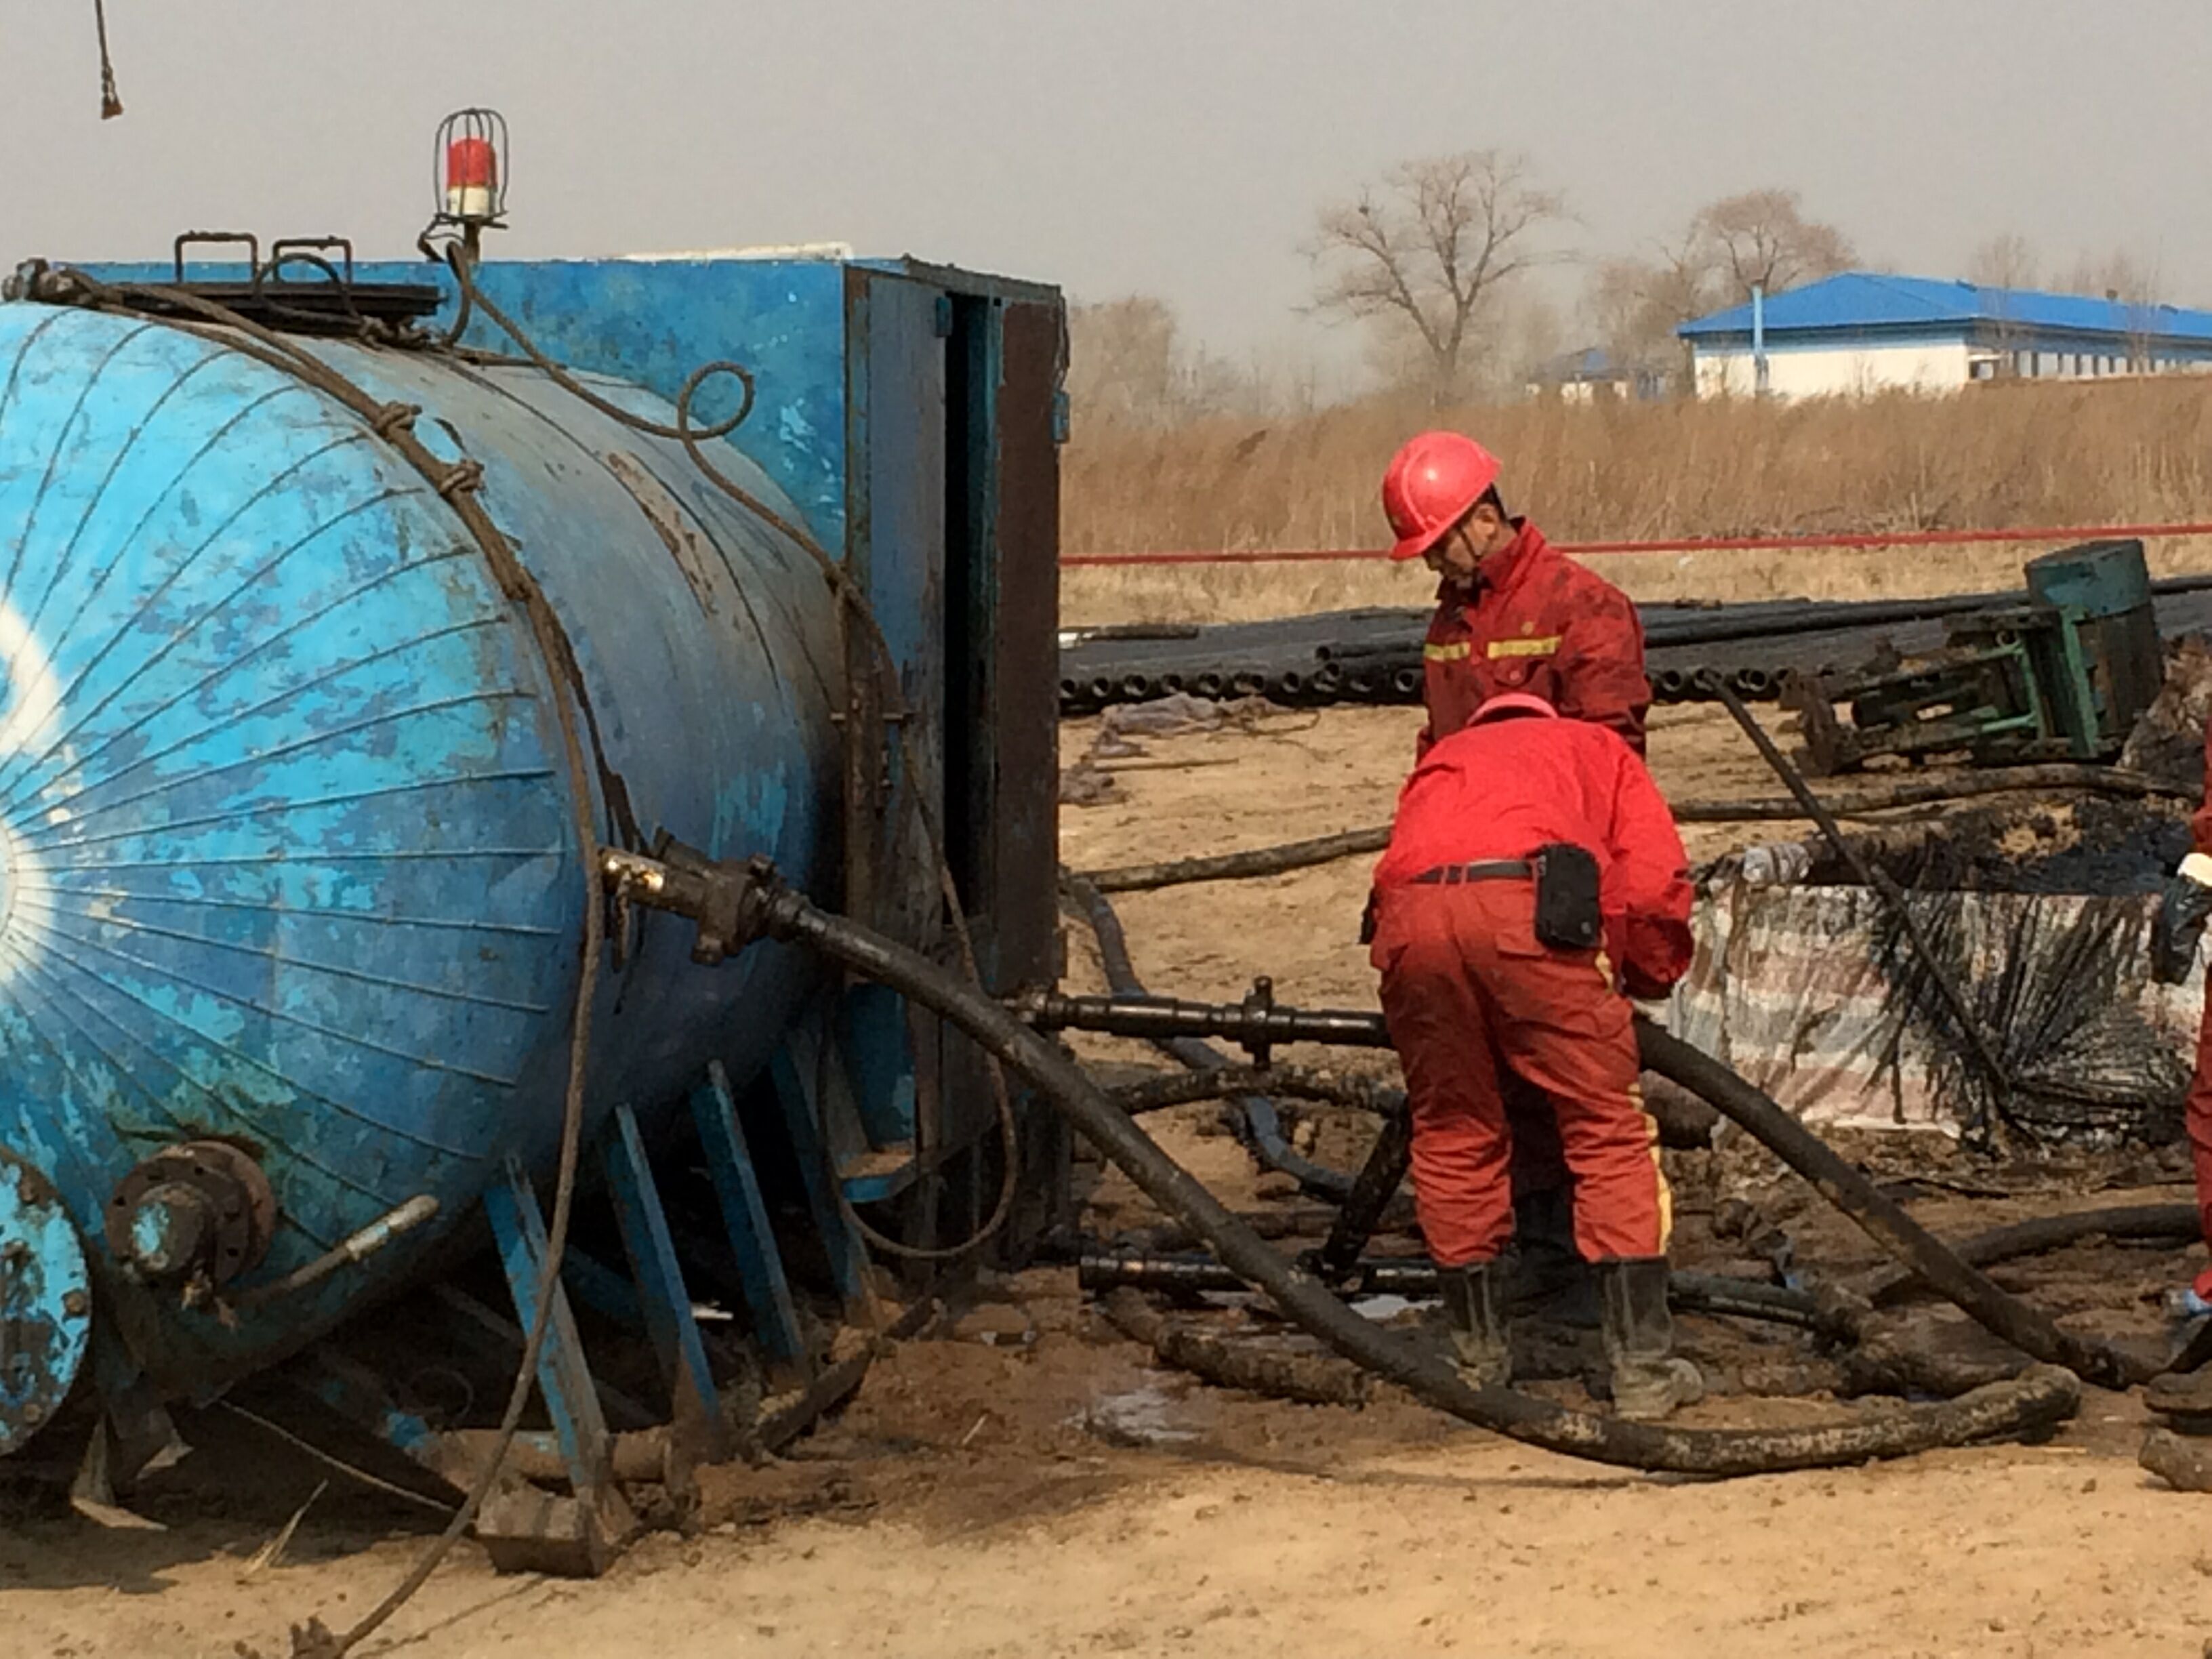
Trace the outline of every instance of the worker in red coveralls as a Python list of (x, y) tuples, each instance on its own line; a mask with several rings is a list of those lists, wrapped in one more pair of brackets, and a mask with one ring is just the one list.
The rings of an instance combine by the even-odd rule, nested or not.
[[(1486, 698), (1523, 690), (1543, 696), (1564, 715), (1606, 726), (1643, 756), (1650, 697), (1638, 612), (1620, 589), (1556, 551), (1527, 518), (1510, 515), (1499, 495), (1500, 462), (1480, 445), (1458, 433), (1430, 430), (1405, 443), (1385, 473), (1382, 499), (1394, 534), (1393, 559), (1423, 558), (1439, 578), (1437, 606), (1425, 641), (1425, 700), (1428, 715), (1419, 750), (1462, 728)], [(1585, 1327), (1595, 1322), (1588, 1275), (1574, 1253), (1570, 1182), (1550, 1113), (1536, 1092), (1509, 1077), (1506, 1109), (1515, 1132), (1514, 1183), (1519, 1226), (1510, 1296), (1516, 1308)]]
[(1499, 495), (1500, 462), (1473, 440), (1454, 432), (1430, 431), (1413, 438), (1399, 451), (1385, 475), (1382, 500), (1395, 537), (1393, 559), (1423, 558), (1440, 579), (1437, 605), (1425, 641), (1425, 700), (1429, 717), (1420, 747), (1459, 730), (1487, 698), (1508, 691), (1528, 691), (1545, 697), (1565, 716), (1607, 726), (1642, 756), (1650, 694), (1644, 671), (1643, 635), (1636, 607), (1617, 587), (1558, 552), (1525, 517), (1509, 515)]
[[(2192, 850), (2183, 859), (2166, 892), (2153, 930), (2152, 965), (2156, 979), (2176, 985), (2186, 979), (2209, 918), (2212, 918), (2212, 729), (2208, 729), (2205, 757), (2206, 796), (2191, 823)], [(2208, 977), (2206, 1007), (2200, 1032), (2195, 1072), (2185, 1110), (2185, 1127), (2192, 1148), (2196, 1196), (2203, 1233), (2212, 1243), (2212, 977)], [(2188, 1319), (2212, 1314), (2212, 1269), (2208, 1269), (2179, 1293), (2177, 1311)]]
[(1629, 1418), (1656, 1419), (1703, 1394), (1696, 1367), (1673, 1356), (1666, 1255), (1670, 1199), (1657, 1155), (1656, 1127), (1642, 1108), (1638, 1052), (1628, 995), (1662, 995), (1692, 962), (1691, 892), (1683, 848), (1664, 799), (1641, 762), (1614, 731), (1560, 715), (1540, 696), (1511, 692), (1486, 701), (1461, 730), (1432, 742), (1401, 792), (1389, 846), (1375, 871), (1371, 957), (1391, 1037), (1404, 1066), (1412, 1115), (1412, 1164), (1420, 1225), (1438, 1268), (1454, 1358), (1476, 1387), (1510, 1380), (1505, 1304), (1495, 1264), (1512, 1235), (1511, 1143), (1499, 1079), (1508, 1066), (1544, 1093), (1575, 1182), (1574, 1241), (1582, 1259), (1594, 1265), (1616, 1412)]

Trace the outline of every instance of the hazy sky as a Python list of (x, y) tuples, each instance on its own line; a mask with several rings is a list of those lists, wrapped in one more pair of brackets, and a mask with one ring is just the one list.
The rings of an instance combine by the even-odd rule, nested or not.
[(1564, 240), (1589, 255), (1633, 251), (1716, 195), (1771, 183), (1801, 188), (1809, 211), (1842, 224), (1867, 258), (1918, 274), (1955, 275), (1976, 242), (2004, 229), (2027, 234), (2050, 266), (2123, 247), (2158, 267), (2167, 298), (2212, 300), (2212, 7), (2203, 0), (107, 0), (125, 117), (100, 122), (91, 0), (0, 0), (0, 97), (13, 153), (0, 177), (0, 258), (154, 255), (183, 227), (351, 234), (364, 252), (404, 252), (428, 210), (431, 130), (448, 107), (476, 100), (501, 106), (514, 130), (511, 230), (495, 246), (517, 257), (833, 240), (1056, 281), (1079, 299), (1149, 290), (1173, 301), (1193, 334), (1225, 353), (1329, 341), (1296, 313), (1312, 281), (1300, 249), (1317, 204), (1409, 155), (1501, 144), (1525, 150), (1579, 216)]

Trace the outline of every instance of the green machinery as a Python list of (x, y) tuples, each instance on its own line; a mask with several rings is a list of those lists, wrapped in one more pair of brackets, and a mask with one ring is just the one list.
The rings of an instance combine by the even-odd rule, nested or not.
[(2163, 678), (2162, 649), (2142, 543), (2130, 539), (2093, 542), (2050, 553), (2027, 564), (2027, 600), (1967, 613), (1949, 622), (1943, 649), (1920, 664), (1844, 676), (1793, 677), (1783, 700), (1798, 712), (1811, 768), (1823, 775), (1857, 769), (1876, 756), (1918, 759), (1966, 752), (1976, 764), (2005, 764), (2050, 760), (2102, 761), (2117, 756), (2136, 719), (2157, 696)]

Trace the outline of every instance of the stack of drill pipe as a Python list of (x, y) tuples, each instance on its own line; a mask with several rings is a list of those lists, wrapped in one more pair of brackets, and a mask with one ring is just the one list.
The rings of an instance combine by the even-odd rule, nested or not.
[[(1210, 698), (1260, 696), (1292, 706), (1354, 702), (1408, 705), (1420, 702), (1427, 610), (1371, 608), (1256, 623), (1111, 629), (1098, 635), (1074, 629), (1063, 637), (1060, 690), (1063, 714), (1094, 714), (1106, 706), (1185, 692)], [(1854, 601), (1772, 600), (1730, 605), (1649, 604), (1639, 606), (1656, 702), (1710, 701), (1716, 679), (1747, 701), (1771, 700), (1791, 672), (1808, 675), (1856, 668), (1885, 646), (1908, 658), (1942, 646), (1947, 619), (1988, 607), (2020, 603), (2023, 594), (1990, 592), (1920, 599)], [(2212, 577), (2190, 577), (2154, 582), (2159, 626), (2167, 636), (2212, 628)]]

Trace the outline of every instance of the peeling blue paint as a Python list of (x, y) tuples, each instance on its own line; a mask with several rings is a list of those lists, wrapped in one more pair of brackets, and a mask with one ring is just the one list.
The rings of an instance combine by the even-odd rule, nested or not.
[(52, 1419), (68, 1395), (86, 1357), (92, 1331), (91, 1289), (84, 1258), (66, 1212), (49, 1185), (33, 1170), (5, 1152), (0, 1152), (0, 1455), (13, 1450)]
[[(278, 1196), (280, 1232), (258, 1279), (280, 1276), (418, 1192), (459, 1224), (507, 1152), (542, 1164), (557, 1135), (583, 888), (545, 669), (526, 627), (450, 508), (354, 415), (260, 362), (174, 329), (102, 314), (0, 306), (0, 1140), (53, 1180), (81, 1236), (94, 1242), (114, 1184), (153, 1147), (191, 1135), (226, 1135), (256, 1150)], [(830, 596), (810, 562), (698, 483), (681, 451), (623, 428), (532, 374), (331, 344), (327, 359), (380, 400), (419, 404), (424, 437), (483, 465), (482, 501), (550, 598), (572, 642), (604, 750), (645, 838), (660, 829), (724, 854), (769, 851), (802, 881), (825, 868), (842, 669)], [(693, 969), (681, 926), (660, 920), (598, 1011), (593, 1099), (678, 1103), (712, 1058), (741, 1079), (757, 1070), (808, 982), (791, 953), (756, 951), (714, 976)], [(290, 1301), (224, 1322), (155, 1297), (92, 1251), (107, 1292), (137, 1305), (159, 1341), (139, 1358), (165, 1392), (197, 1392), (295, 1348), (380, 1281), (410, 1273), (437, 1241), (430, 1229)], [(711, 614), (606, 458), (621, 451), (664, 481), (727, 603)], [(764, 470), (733, 450), (724, 465), (780, 512), (797, 512)], [(665, 422), (667, 405), (629, 386), (623, 400)], [(603, 839), (619, 837), (609, 802), (593, 800)]]
[[(46, 1174), (91, 1249), (85, 1267), (158, 1390), (197, 1399), (301, 1346), (365, 1297), (417, 1275), (513, 1153), (542, 1172), (554, 1148), (580, 944), (582, 884), (545, 665), (452, 511), (355, 416), (250, 357), (162, 324), (20, 305), (0, 307), (0, 1143)], [(662, 830), (721, 854), (763, 852), (818, 888), (843, 817), (836, 728), (846, 664), (830, 599), (810, 556), (711, 488), (681, 452), (597, 414), (533, 372), (330, 343), (316, 349), (378, 399), (420, 406), (416, 432), (437, 456), (483, 466), (482, 501), (545, 591), (571, 642), (608, 773), (620, 777), (642, 840)], [(1024, 288), (913, 263), (720, 260), (486, 264), (483, 288), (601, 395), (659, 422), (698, 362), (736, 357), (757, 375), (758, 404), (721, 459), (747, 489), (856, 568), (886, 627), (921, 748), (921, 777), (889, 757), (895, 787), (941, 793), (948, 704), (988, 725), (975, 664), (945, 662), (950, 633), (980, 646), (996, 617), (996, 321), (949, 405), (944, 295), (994, 307)], [(275, 1187), (279, 1235), (251, 1283), (278, 1277), (418, 1192), (439, 1199), (441, 1220), (296, 1297), (225, 1321), (155, 1297), (107, 1261), (100, 1218), (118, 1179), (160, 1146), (213, 1135), (249, 1146)], [(799, 952), (763, 945), (711, 975), (691, 968), (686, 929), (656, 916), (597, 1008), (592, 1103), (666, 1112), (715, 1060), (741, 1085), (786, 1036), (827, 1028), (830, 997)], [(910, 1140), (916, 1115), (916, 1037), (895, 998), (846, 1010), (869, 1109), (832, 1139)], [(897, 801), (881, 811), (890, 890), (879, 921), (921, 941), (933, 936), (939, 895)], [(1040, 816), (989, 882), (1002, 910), (1028, 868), (1049, 889), (1049, 743)], [(836, 1204), (810, 1186), (810, 1206), (842, 1275), (854, 1273)], [(363, 279), (441, 283), (446, 272), (416, 263), (361, 266)], [(970, 536), (958, 596), (947, 593), (948, 522)], [(1032, 582), (1023, 626), (1049, 627), (1049, 587)], [(598, 838), (624, 832), (594, 775)], [(726, 379), (702, 396), (702, 424), (732, 408)], [(166, 267), (95, 267), (109, 279), (167, 281)], [(807, 1147), (822, 1127), (810, 1112), (787, 1127)], [(468, 343), (506, 349), (479, 316)]]

